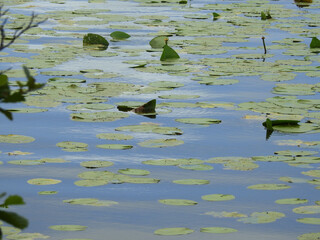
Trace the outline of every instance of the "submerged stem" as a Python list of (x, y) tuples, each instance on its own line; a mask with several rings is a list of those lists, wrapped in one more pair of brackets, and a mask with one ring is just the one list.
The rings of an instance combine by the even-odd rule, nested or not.
[(267, 52), (265, 41), (265, 37), (263, 36), (262, 35), (262, 39), (264, 50), (264, 54), (268, 53)]

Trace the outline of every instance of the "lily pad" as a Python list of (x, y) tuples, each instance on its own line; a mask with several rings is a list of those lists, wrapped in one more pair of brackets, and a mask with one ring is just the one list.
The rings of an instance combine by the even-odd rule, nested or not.
[(297, 222), (308, 224), (311, 224), (320, 225), (320, 218), (300, 218), (296, 220), (298, 221)]
[(87, 227), (86, 226), (78, 225), (53, 225), (48, 228), (59, 231), (83, 231), (87, 229)]
[(291, 187), (285, 184), (255, 184), (257, 185), (252, 185), (247, 187), (248, 189), (261, 190), (282, 190), (290, 188)]
[(178, 184), (191, 185), (202, 185), (209, 184), (210, 182), (209, 180), (199, 179), (182, 179), (180, 180), (175, 180), (171, 182)]
[(221, 227), (206, 227), (204, 228), (200, 228), (200, 232), (211, 233), (231, 233), (239, 231), (233, 228)]
[(50, 238), (50, 236), (39, 233), (17, 233), (19, 234), (14, 234), (6, 236), (7, 239), (45, 239)]
[(96, 145), (97, 148), (108, 149), (123, 150), (125, 150), (133, 148), (133, 146), (132, 145), (118, 144), (99, 144), (101, 145)]
[(187, 165), (192, 165), (201, 164), (205, 161), (199, 159), (191, 158), (187, 159), (165, 159), (151, 160), (147, 160), (142, 162), (143, 164), (161, 166), (173, 166), (182, 165), (186, 166)]
[(180, 57), (176, 51), (166, 44), (166, 45), (163, 46), (162, 56), (161, 54), (160, 60), (163, 61), (170, 60), (179, 59)]
[(109, 181), (108, 180), (100, 179), (82, 179), (84, 180), (79, 180), (74, 182), (74, 183), (76, 186), (85, 187), (92, 187), (105, 185), (109, 183)]
[(235, 199), (235, 196), (227, 194), (208, 194), (210, 195), (205, 195), (201, 197), (203, 200), (210, 201), (226, 201)]
[(36, 179), (31, 179), (27, 181), (29, 184), (36, 185), (50, 185), (57, 184), (61, 182), (61, 180), (54, 179), (40, 178), (34, 178)]
[(115, 40), (122, 40), (127, 39), (131, 37), (130, 35), (124, 32), (120, 31), (115, 31), (111, 33), (110, 36)]
[(116, 205), (119, 203), (115, 201), (104, 200), (100, 200), (95, 198), (77, 198), (75, 199), (71, 199), (63, 200), (64, 203), (67, 203), (77, 205), (94, 206), (111, 206)]
[(149, 43), (151, 47), (157, 49), (161, 49), (163, 48), (165, 44), (165, 40), (167, 39), (167, 36), (156, 36), (158, 37), (154, 37)]
[(72, 120), (76, 121), (89, 122), (110, 122), (115, 121), (120, 119), (125, 118), (129, 116), (129, 114), (121, 112), (82, 112), (80, 113), (73, 113), (70, 115)]
[(87, 151), (88, 144), (80, 142), (63, 141), (56, 144), (56, 146), (61, 147), (63, 151), (72, 152), (80, 152)]
[(157, 201), (159, 201), (159, 202), (163, 204), (169, 205), (186, 206), (199, 204), (196, 201), (183, 199), (162, 199)]
[(45, 191), (41, 191), (37, 193), (40, 195), (53, 195), (58, 193), (58, 191), (52, 191), (54, 190), (50, 191), (49, 190)]
[(320, 232), (316, 233), (309, 233), (303, 234), (299, 236), (298, 235), (298, 240), (318, 240), (320, 237)]
[(36, 140), (32, 137), (25, 136), (21, 135), (10, 134), (8, 135), (0, 135), (0, 143), (18, 143), (16, 144), (25, 143), (29, 143), (34, 141)]
[(109, 43), (105, 38), (98, 34), (88, 33), (83, 38), (83, 45), (86, 46), (92, 46), (92, 45), (96, 46), (100, 49), (104, 50), (108, 48), (109, 44)]
[(209, 118), (182, 118), (178, 119), (175, 119), (175, 121), (188, 124), (192, 124), (205, 125), (217, 124), (221, 123), (221, 120)]
[(89, 161), (84, 161), (79, 164), (82, 166), (88, 168), (99, 168), (112, 166), (114, 163), (110, 161), (102, 160), (93, 160)]
[(184, 144), (184, 141), (175, 139), (150, 139), (152, 140), (148, 140), (141, 142), (139, 142), (138, 145), (142, 147), (155, 148), (171, 147), (178, 146)]
[(269, 211), (267, 212), (255, 212), (253, 213), (248, 217), (241, 218), (236, 221), (252, 224), (257, 224), (270, 223), (275, 221), (278, 219), (285, 217), (285, 214), (278, 212)]
[(280, 204), (303, 204), (308, 202), (308, 200), (307, 199), (293, 198), (289, 198), (285, 199), (279, 199), (275, 201), (275, 203)]
[(320, 212), (320, 205), (311, 205), (309, 206), (304, 206), (298, 207), (293, 209), (293, 212), (299, 214), (319, 214)]
[(149, 175), (150, 173), (149, 171), (140, 169), (136, 169), (126, 168), (127, 169), (122, 169), (118, 170), (118, 173), (129, 175), (144, 176)]
[(179, 235), (191, 234), (190, 233), (194, 232), (194, 230), (187, 228), (179, 227), (177, 228), (165, 228), (159, 229), (155, 231), (154, 232), (155, 235), (172, 236)]
[(128, 140), (133, 139), (133, 136), (117, 133), (100, 133), (102, 134), (97, 134), (96, 137), (100, 139), (113, 140)]

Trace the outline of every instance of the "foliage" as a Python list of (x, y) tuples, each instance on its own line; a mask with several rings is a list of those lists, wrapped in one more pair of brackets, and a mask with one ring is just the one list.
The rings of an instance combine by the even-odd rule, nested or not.
[(99, 49), (106, 50), (108, 48), (109, 44), (109, 43), (105, 38), (100, 35), (91, 33), (87, 33), (83, 38), (83, 44), (84, 46), (97, 45)]
[[(28, 220), (21, 216), (13, 212), (6, 211), (0, 210), (0, 220), (1, 220), (17, 228), (23, 229), (27, 227), (28, 225)], [(0, 206), (2, 208), (7, 208), (11, 205), (20, 205), (25, 204), (23, 198), (17, 195), (9, 195)], [(5, 193), (1, 193), (0, 196), (0, 198), (2, 198), (7, 194)], [(0, 229), (0, 239), (2, 239), (2, 235), (1, 228)]]
[(317, 37), (313, 37), (311, 43), (310, 44), (310, 48), (320, 48), (320, 41)]
[(265, 20), (273, 18), (272, 17), (269, 10), (265, 11), (267, 12), (261, 11), (261, 20)]
[(115, 31), (111, 33), (110, 36), (115, 40), (123, 40), (131, 37), (130, 35), (124, 32), (120, 31)]
[(171, 60), (180, 58), (180, 57), (175, 50), (171, 48), (171, 47), (167, 45), (168, 40), (166, 37), (165, 41), (165, 45), (163, 46), (163, 50), (162, 54), (160, 58), (161, 61), (169, 60), (169, 59)]
[(221, 15), (215, 12), (211, 13), (213, 14), (213, 21), (216, 21), (220, 16)]

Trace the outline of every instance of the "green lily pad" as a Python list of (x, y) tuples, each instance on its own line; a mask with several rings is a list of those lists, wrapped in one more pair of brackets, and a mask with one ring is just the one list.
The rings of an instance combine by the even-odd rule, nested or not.
[(45, 239), (50, 238), (50, 236), (39, 233), (16, 233), (18, 234), (14, 234), (6, 236), (7, 239)]
[(124, 32), (120, 31), (115, 31), (111, 33), (110, 36), (115, 40), (122, 40), (127, 39), (131, 37), (130, 35)]
[(191, 95), (175, 94), (171, 94), (169, 95), (160, 95), (159, 98), (164, 99), (176, 99), (180, 100), (187, 99), (193, 99), (201, 97), (198, 95)]
[(206, 227), (204, 228), (200, 228), (200, 232), (211, 233), (231, 233), (239, 231), (233, 228), (221, 227)]
[(121, 150), (125, 150), (133, 148), (133, 146), (132, 145), (118, 144), (99, 144), (101, 145), (96, 145), (97, 148), (108, 149)]
[(279, 199), (275, 201), (275, 203), (280, 204), (303, 204), (308, 202), (308, 200), (307, 199), (293, 198), (289, 198), (285, 199)]
[(160, 58), (160, 61), (164, 61), (169, 60), (179, 59), (180, 57), (176, 51), (166, 44), (166, 45), (163, 46), (163, 49), (162, 54)]
[(235, 196), (227, 194), (208, 194), (210, 195), (205, 195), (201, 197), (203, 200), (210, 201), (226, 201), (235, 199)]
[(158, 88), (167, 89), (172, 89), (182, 87), (184, 86), (184, 84), (176, 82), (168, 81), (154, 81), (156, 82), (151, 82), (149, 85), (149, 86)]
[(178, 184), (191, 185), (202, 185), (209, 184), (210, 182), (209, 180), (199, 179), (182, 179), (180, 180), (175, 180), (171, 182)]
[(109, 44), (109, 43), (105, 38), (98, 34), (88, 33), (83, 38), (83, 45), (86, 46), (93, 46), (91, 45), (97, 46), (98, 49), (100, 49), (104, 50), (108, 48)]
[(140, 169), (136, 169), (126, 168), (127, 169), (122, 169), (118, 170), (118, 173), (129, 175), (144, 176), (149, 175), (150, 173), (149, 171)]
[(222, 218), (236, 218), (247, 217), (247, 215), (245, 214), (240, 213), (236, 212), (229, 212), (223, 211), (221, 212), (212, 211), (204, 213), (206, 215), (212, 215), (213, 217)]
[(192, 124), (205, 125), (217, 124), (221, 123), (221, 120), (209, 118), (182, 118), (178, 119), (175, 119), (175, 121), (188, 124)]
[(298, 207), (293, 209), (293, 212), (299, 214), (319, 214), (320, 212), (320, 206), (318, 205), (312, 205), (308, 206), (304, 206)]
[(153, 48), (158, 49), (162, 49), (165, 45), (165, 41), (167, 38), (167, 36), (156, 36), (158, 37), (154, 37), (149, 43), (149, 45)]
[(8, 161), (7, 163), (17, 165), (27, 165), (25, 166), (38, 165), (45, 163), (40, 160), (10, 160), (12, 161)]
[(0, 135), (0, 143), (19, 143), (17, 144), (24, 143), (29, 143), (34, 141), (36, 140), (32, 137), (25, 136), (21, 135), (10, 134), (8, 135)]
[(121, 112), (82, 112), (80, 113), (73, 113), (70, 115), (72, 120), (76, 121), (89, 122), (110, 122), (115, 121), (120, 119), (125, 118), (129, 116), (129, 114)]
[(298, 240), (318, 240), (320, 237), (320, 232), (316, 233), (309, 233), (303, 234), (299, 236), (298, 235)]
[(78, 225), (53, 225), (48, 228), (59, 231), (83, 231), (87, 229), (87, 227), (86, 226)]
[(320, 170), (309, 170), (311, 171), (302, 172), (302, 174), (313, 177), (317, 177), (320, 178)]
[(296, 220), (298, 221), (297, 222), (308, 224), (311, 224), (320, 225), (320, 218), (300, 218)]
[(115, 201), (104, 200), (100, 200), (95, 198), (77, 198), (75, 199), (71, 199), (63, 200), (64, 203), (67, 203), (77, 205), (94, 206), (111, 206), (116, 205), (119, 203)]
[(63, 141), (56, 144), (56, 146), (61, 147), (63, 151), (72, 152), (78, 152), (87, 151), (88, 144), (80, 142)]
[(102, 134), (97, 134), (96, 137), (100, 139), (113, 140), (129, 140), (134, 138), (132, 136), (118, 133), (100, 133)]
[(194, 170), (199, 171), (212, 170), (213, 168), (212, 166), (204, 164), (199, 164), (197, 165), (181, 165), (178, 167), (183, 169), (190, 170)]
[(248, 189), (261, 190), (281, 190), (290, 188), (291, 187), (285, 184), (255, 184), (257, 185), (252, 185), (247, 187)]
[(133, 125), (125, 126), (116, 128), (115, 130), (118, 131), (125, 131), (140, 132), (144, 133), (147, 132), (160, 134), (167, 135), (179, 135), (183, 134), (182, 130), (178, 129), (180, 128), (172, 127), (163, 127), (156, 124), (146, 123), (147, 124)]
[(88, 168), (99, 168), (112, 166), (114, 163), (110, 161), (102, 160), (93, 160), (89, 161), (84, 161), (79, 164), (82, 166)]
[(155, 148), (171, 147), (178, 146), (184, 144), (184, 141), (175, 139), (150, 139), (152, 140), (148, 140), (141, 142), (139, 142), (138, 145), (142, 147)]
[(159, 200), (158, 201), (163, 204), (169, 205), (186, 206), (199, 204), (195, 201), (183, 199), (161, 199)]
[(114, 106), (110, 104), (105, 104), (100, 103), (96, 104), (83, 104), (71, 105), (67, 107), (68, 110), (75, 111), (79, 111), (96, 110), (104, 110), (113, 109), (114, 107)]
[(53, 195), (58, 193), (58, 191), (50, 191), (46, 190), (48, 191), (41, 191), (37, 193), (40, 195)]
[(104, 179), (82, 179), (84, 180), (79, 180), (74, 182), (74, 183), (76, 186), (87, 187), (92, 187), (105, 185), (109, 183), (109, 181)]
[(256, 161), (270, 162), (274, 162), (291, 161), (295, 159), (293, 157), (283, 156), (277, 156), (272, 155), (268, 156), (255, 156), (251, 158)]
[(29, 184), (36, 185), (50, 185), (57, 184), (61, 182), (61, 180), (54, 179), (40, 178), (34, 178), (36, 179), (31, 179), (27, 181)]
[(277, 151), (274, 153), (278, 155), (289, 156), (305, 156), (314, 155), (318, 153), (317, 151), (294, 151), (288, 150), (284, 150), (282, 151)]
[(143, 164), (161, 166), (167, 166), (188, 165), (192, 165), (201, 164), (205, 161), (199, 159), (191, 158), (187, 159), (165, 159), (151, 160), (147, 160), (142, 162)]
[(191, 234), (190, 233), (194, 232), (194, 230), (187, 228), (181, 227), (177, 227), (179, 228), (165, 228), (159, 229), (155, 231), (154, 232), (155, 235), (172, 236), (179, 235)]
[(255, 212), (253, 213), (248, 217), (241, 218), (236, 221), (252, 224), (257, 224), (270, 223), (275, 221), (278, 219), (285, 217), (285, 214), (278, 212), (269, 211), (267, 212)]

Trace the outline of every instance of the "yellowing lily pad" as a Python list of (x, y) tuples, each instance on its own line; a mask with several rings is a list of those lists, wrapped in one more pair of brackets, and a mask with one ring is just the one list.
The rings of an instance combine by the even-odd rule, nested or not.
[(205, 195), (201, 197), (203, 200), (210, 201), (226, 201), (235, 199), (235, 196), (227, 194), (208, 194), (210, 195)]
[(40, 178), (34, 178), (36, 179), (31, 179), (27, 181), (29, 184), (36, 185), (50, 185), (57, 184), (61, 182), (61, 180), (54, 179)]
[(320, 178), (320, 170), (309, 170), (311, 171), (302, 172), (302, 174), (313, 177), (317, 177)]
[(176, 228), (165, 228), (159, 229), (155, 231), (154, 230), (154, 234), (158, 235), (169, 236), (182, 235), (189, 234), (193, 232), (194, 232), (194, 230), (187, 228), (180, 227)]
[(253, 213), (248, 217), (241, 218), (237, 220), (237, 221), (245, 223), (254, 224), (270, 223), (275, 221), (278, 219), (285, 217), (285, 214), (278, 212), (269, 211), (267, 212), (255, 212)]
[(15, 234), (11, 234), (5, 237), (8, 239), (45, 239), (50, 238), (50, 236), (39, 233), (19, 233)]
[(162, 199), (157, 201), (159, 201), (159, 202), (163, 204), (169, 205), (186, 206), (199, 204), (195, 201), (183, 199)]
[(297, 222), (308, 224), (311, 224), (320, 225), (320, 218), (300, 218), (296, 220), (298, 221)]
[(10, 134), (8, 135), (0, 135), (0, 143), (18, 143), (16, 144), (25, 143), (29, 143), (34, 141), (36, 140), (32, 137), (25, 136), (21, 135)]
[(154, 148), (172, 147), (184, 144), (184, 141), (175, 139), (151, 139), (153, 140), (147, 140), (139, 143), (137, 144), (143, 147)]
[(293, 212), (299, 214), (319, 214), (320, 212), (320, 205), (311, 205), (309, 206), (304, 206), (298, 207), (293, 209)]
[(83, 231), (87, 229), (87, 227), (86, 226), (78, 225), (53, 225), (48, 228), (59, 231)]
[(221, 123), (221, 120), (209, 118), (182, 118), (178, 119), (175, 119), (175, 121), (183, 123), (192, 124), (206, 125), (217, 124)]
[(41, 191), (37, 193), (40, 195), (53, 195), (58, 193), (58, 191)]
[(303, 234), (299, 236), (298, 235), (298, 240), (318, 240), (320, 237), (320, 232), (316, 232), (318, 233), (309, 233)]
[(280, 204), (303, 204), (308, 202), (308, 200), (307, 199), (293, 198), (289, 198), (285, 199), (279, 199), (275, 201), (275, 203)]
[(291, 187), (285, 184), (255, 184), (257, 185), (252, 185), (247, 187), (248, 189), (261, 190), (281, 190), (290, 188)]
[(233, 228), (221, 227), (206, 227), (204, 228), (200, 228), (200, 232), (211, 233), (231, 233), (239, 231)]
[(193, 185), (202, 185), (209, 184), (210, 182), (209, 180), (199, 179), (183, 179), (179, 180), (175, 180), (172, 182), (178, 184)]

